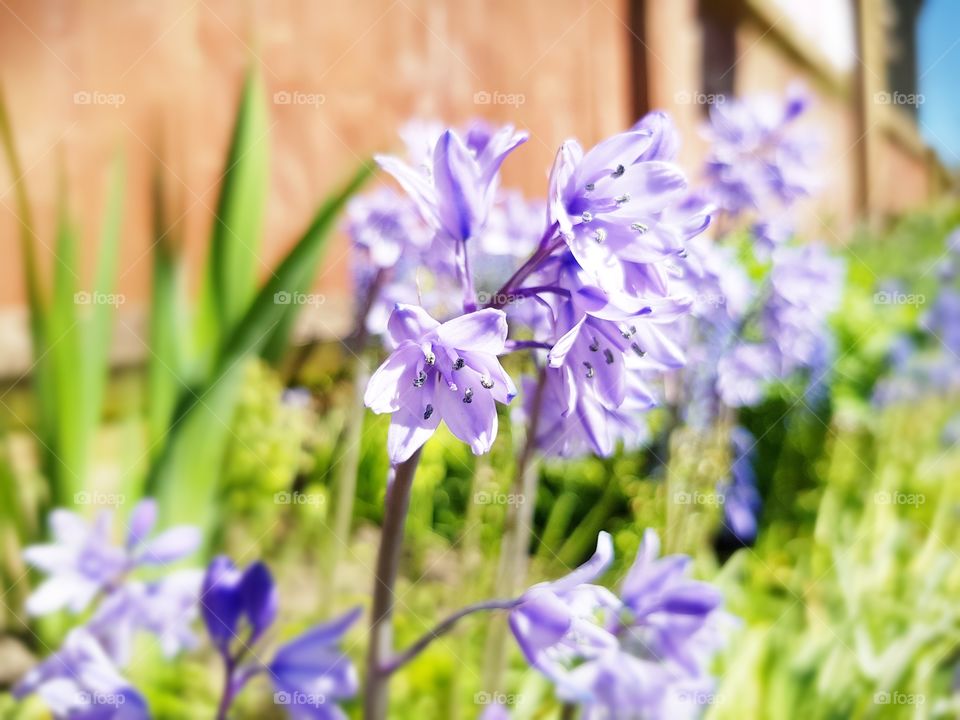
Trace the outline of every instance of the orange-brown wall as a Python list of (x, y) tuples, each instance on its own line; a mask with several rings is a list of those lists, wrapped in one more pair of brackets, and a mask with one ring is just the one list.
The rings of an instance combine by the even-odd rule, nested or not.
[[(121, 146), (129, 164), (128, 204), (120, 266), (120, 291), (128, 295), (128, 308), (147, 297), (149, 274), (148, 176), (161, 135), (171, 182), (186, 202), (187, 249), (195, 270), (202, 257), (243, 72), (250, 62), (260, 67), (271, 99), (279, 91), (323, 95), (317, 106), (270, 104), (271, 173), (263, 273), (295, 238), (324, 194), (374, 151), (395, 148), (397, 127), (411, 116), (424, 114), (456, 123), (476, 115), (528, 128), (532, 140), (505, 165), (505, 184), (521, 186), (529, 194), (544, 193), (548, 169), (559, 142), (573, 134), (589, 144), (631, 122), (626, 0), (287, 0), (283, 2), (220, 0), (9, 0), (0, 6), (0, 72), (43, 245), (50, 247), (58, 164), (64, 162), (72, 209), (84, 231), (87, 269), (91, 268), (110, 155)], [(0, 306), (22, 305), (23, 296), (11, 179), (4, 162), (0, 171)], [(345, 244), (340, 237), (320, 284), (329, 289), (346, 290)], [(517, 106), (474, 103), (476, 92), (522, 95)], [(124, 96), (119, 105), (77, 104), (75, 92)]]

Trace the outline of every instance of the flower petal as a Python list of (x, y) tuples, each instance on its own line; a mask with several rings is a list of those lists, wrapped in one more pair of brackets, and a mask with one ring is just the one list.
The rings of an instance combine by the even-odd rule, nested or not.
[(479, 455), (489, 451), (496, 437), (498, 424), (495, 402), (491, 394), (481, 386), (479, 376), (472, 370), (466, 367), (457, 372), (463, 374), (463, 385), (452, 388), (442, 381), (438, 382), (435, 393), (435, 404), (443, 420), (452, 433), (463, 442), (469, 444), (474, 454)]
[(476, 234), (485, 219), (483, 209), (483, 189), (480, 185), (480, 173), (476, 161), (469, 150), (454, 131), (448, 129), (439, 139), (435, 148), (433, 177), (438, 197), (437, 204), (439, 221), (450, 237), (464, 242)]
[(504, 353), (508, 329), (506, 314), (501, 309), (487, 308), (478, 311), (462, 315), (440, 325), (436, 331), (439, 341), (448, 348), (490, 353), (496, 355)]
[(128, 522), (128, 529), (126, 545), (128, 549), (136, 547), (150, 534), (154, 527), (157, 517), (157, 504), (152, 498), (145, 498), (135, 505), (131, 513)]
[(253, 563), (244, 571), (239, 590), (243, 611), (251, 625), (251, 634), (247, 642), (251, 646), (273, 622), (277, 614), (278, 602), (278, 595), (272, 575), (265, 564), (259, 561)]
[(441, 414), (435, 406), (435, 398), (438, 375), (434, 371), (422, 388), (412, 390), (401, 407), (393, 414), (387, 438), (388, 455), (392, 463), (399, 463), (406, 460), (432, 436), (440, 422)]
[(145, 544), (137, 559), (144, 564), (155, 565), (162, 565), (174, 562), (193, 553), (201, 544), (201, 534), (199, 529), (193, 526), (182, 525), (170, 528)]
[(398, 346), (406, 341), (420, 343), (427, 334), (439, 327), (440, 323), (434, 319), (421, 306), (398, 303), (388, 319), (387, 328), (391, 340)]
[(368, 382), (364, 397), (364, 404), (376, 414), (397, 412), (403, 405), (404, 391), (411, 387), (416, 376), (418, 364), (423, 361), (423, 354), (419, 347), (411, 343), (404, 343), (393, 352), (374, 373)]
[(242, 575), (231, 560), (224, 556), (217, 556), (210, 564), (205, 575), (200, 598), (201, 612), (209, 634), (216, 645), (224, 652), (236, 635), (237, 628), (242, 608), (239, 591)]
[(580, 566), (564, 577), (550, 583), (551, 588), (557, 591), (569, 590), (579, 585), (592, 583), (606, 572), (613, 560), (613, 547), (612, 536), (603, 530), (598, 536), (596, 550), (592, 557)]

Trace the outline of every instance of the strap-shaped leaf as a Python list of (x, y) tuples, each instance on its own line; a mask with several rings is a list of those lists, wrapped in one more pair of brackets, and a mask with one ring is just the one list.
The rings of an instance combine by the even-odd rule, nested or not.
[(266, 105), (262, 80), (258, 72), (251, 69), (244, 85), (222, 181), (212, 233), (209, 267), (211, 294), (221, 332), (220, 337), (225, 336), (246, 310), (256, 291), (263, 220), (269, 176), (268, 131)]
[(244, 360), (259, 353), (278, 326), (296, 306), (276, 302), (275, 295), (309, 282), (309, 275), (317, 267), (336, 219), (347, 201), (370, 175), (372, 166), (366, 162), (350, 181), (323, 204), (305, 233), (283, 259), (236, 326), (219, 353), (207, 383), (182, 393), (165, 448), (151, 467), (147, 484), (148, 492), (157, 496), (164, 522), (188, 522), (198, 524), (210, 532), (214, 516), (214, 504), (219, 488), (220, 471), (229, 436), (231, 422), (242, 379)]

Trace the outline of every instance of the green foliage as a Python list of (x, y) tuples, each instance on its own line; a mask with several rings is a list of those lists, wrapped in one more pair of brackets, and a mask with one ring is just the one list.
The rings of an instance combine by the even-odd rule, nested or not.
[(74, 494), (87, 486), (91, 442), (100, 422), (109, 367), (109, 351), (114, 307), (124, 299), (115, 292), (124, 185), (124, 167), (118, 158), (110, 167), (106, 208), (103, 217), (95, 276), (91, 292), (85, 289), (80, 273), (79, 248), (81, 243), (69, 210), (66, 188), (61, 181), (54, 242), (53, 287), (48, 292), (43, 285), (36, 244), (44, 244), (35, 231), (23, 170), (16, 149), (6, 106), (0, 96), (0, 141), (13, 177), (20, 228), (20, 246), (30, 319), (33, 362), (31, 370), (36, 391), (35, 424), (43, 470), (49, 482), (48, 504), (72, 505)]

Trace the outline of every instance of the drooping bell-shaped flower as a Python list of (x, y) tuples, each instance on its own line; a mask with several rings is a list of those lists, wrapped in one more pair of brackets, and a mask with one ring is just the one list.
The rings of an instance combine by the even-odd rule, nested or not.
[(356, 671), (350, 659), (339, 647), (343, 636), (363, 611), (358, 607), (332, 621), (315, 626), (280, 646), (269, 662), (258, 659), (256, 651), (257, 643), (274, 621), (277, 613), (278, 595), (272, 576), (266, 565), (257, 561), (241, 571), (228, 558), (220, 556), (210, 563), (203, 583), (202, 614), (210, 636), (222, 656), (231, 675), (225, 702), (227, 706), (253, 677), (265, 673), (274, 687), (274, 702), (283, 706), (290, 717), (324, 720), (342, 720), (345, 716), (337, 703), (355, 695), (358, 684)]
[(619, 603), (610, 591), (593, 583), (608, 569), (613, 557), (612, 538), (606, 533), (600, 533), (595, 554), (585, 563), (561, 579), (533, 586), (522, 595), (518, 604), (509, 613), (509, 626), (528, 662), (556, 683), (563, 684), (570, 670), (571, 662), (577, 658), (590, 657), (617, 646), (616, 638), (599, 624), (598, 617), (604, 613), (616, 609)]
[(226, 556), (219, 556), (212, 561), (204, 578), (201, 597), (201, 613), (208, 632), (221, 654), (228, 655), (235, 641), (251, 646), (272, 623), (276, 616), (278, 599), (272, 576), (266, 566), (260, 562), (253, 563), (241, 572)]
[(437, 322), (420, 307), (398, 304), (388, 323), (388, 337), (395, 349), (369, 380), (365, 395), (365, 404), (376, 413), (392, 413), (387, 450), (393, 463), (399, 463), (408, 458), (433, 434), (442, 419), (454, 435), (469, 445), (475, 454), (488, 452), (497, 434), (496, 402), (509, 403), (516, 394), (515, 386), (500, 364), (497, 356), (504, 353), (507, 334), (506, 316), (501, 310), (485, 309), (463, 315), (444, 323)]
[(722, 602), (722, 594), (710, 584), (693, 580), (686, 576), (692, 560), (684, 555), (660, 557), (660, 542), (656, 533), (648, 528), (637, 556), (621, 587), (620, 596), (628, 612), (621, 635), (624, 647), (637, 656), (666, 663), (673, 669), (680, 669), (693, 679), (707, 673), (705, 651), (713, 641), (714, 627)]
[(106, 511), (99, 513), (92, 523), (70, 511), (58, 509), (51, 512), (49, 520), (53, 542), (27, 547), (24, 551), (24, 561), (48, 575), (27, 600), (26, 609), (30, 615), (44, 615), (64, 608), (76, 613), (82, 612), (99, 592), (115, 587), (125, 575), (140, 566), (157, 566), (172, 563), (192, 553), (199, 546), (200, 534), (197, 528), (186, 526), (173, 527), (151, 538), (156, 519), (156, 508), (153, 499), (144, 499), (131, 512), (126, 542), (122, 547), (114, 545), (112, 533), (113, 513)]
[(282, 645), (268, 665), (268, 672), (275, 691), (275, 697), (290, 698), (287, 708), (293, 717), (315, 718), (319, 720), (341, 720), (345, 716), (336, 704), (355, 696), (359, 684), (356, 670), (348, 655), (340, 648), (344, 635), (362, 614), (362, 609), (358, 607), (331, 621), (314, 627)]
[(13, 695), (19, 699), (35, 693), (43, 700), (57, 720), (148, 720), (150, 716), (145, 700), (120, 673), (94, 637), (85, 628), (77, 628), (70, 632), (60, 649), (31, 670), (14, 688)]
[(813, 184), (811, 168), (815, 146), (810, 138), (794, 123), (809, 105), (807, 95), (802, 89), (792, 88), (785, 99), (769, 95), (759, 95), (712, 106), (707, 134), (711, 149), (707, 162), (707, 176), (713, 200), (723, 209), (734, 216), (747, 211), (771, 211), (777, 207), (788, 206), (811, 191)]
[(466, 139), (455, 129), (447, 129), (436, 140), (429, 168), (414, 167), (395, 157), (378, 155), (376, 159), (381, 168), (394, 177), (414, 201), (425, 221), (443, 238), (462, 242), (478, 236), (486, 224), (499, 183), (499, 169), (507, 155), (527, 140), (527, 135), (516, 131), (512, 126), (505, 126), (494, 132), (468, 132)]
[(548, 201), (548, 222), (555, 223), (580, 265), (600, 280), (605, 273), (616, 272), (622, 262), (650, 262), (681, 251), (683, 239), (674, 225), (663, 221), (662, 212), (681, 199), (688, 183), (682, 171), (670, 162), (643, 159), (652, 142), (652, 134), (645, 130), (631, 130), (605, 140), (585, 154), (575, 140), (566, 141), (560, 148), (551, 173)]

